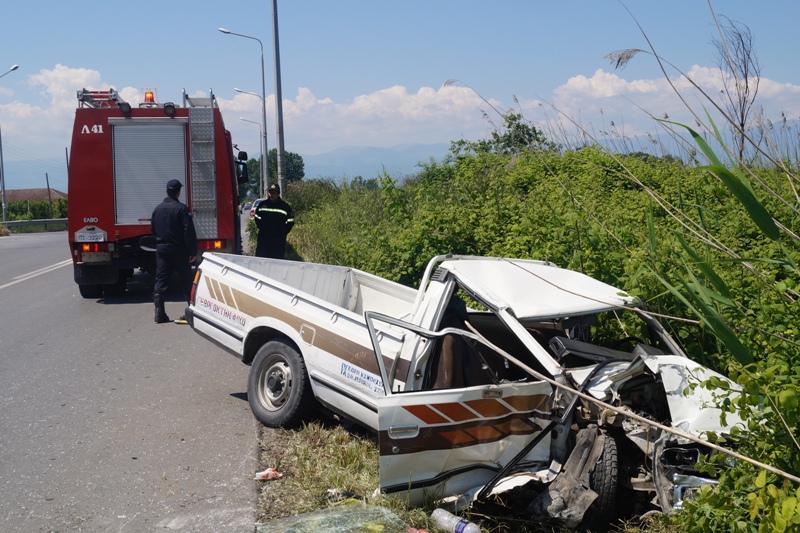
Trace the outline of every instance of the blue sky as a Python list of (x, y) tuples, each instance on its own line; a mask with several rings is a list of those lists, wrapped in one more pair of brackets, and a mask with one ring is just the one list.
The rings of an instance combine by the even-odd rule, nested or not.
[[(623, 136), (642, 135), (657, 129), (643, 110), (692, 123), (651, 56), (640, 55), (625, 70), (615, 70), (604, 55), (625, 48), (648, 48), (642, 29), (658, 53), (714, 93), (718, 78), (711, 41), (716, 29), (706, 0), (547, 0), (278, 0), (285, 149), (307, 156), (347, 146), (389, 147), (404, 144), (430, 144), (485, 137), (499, 120), (483, 99), (502, 112), (514, 108), (536, 124), (553, 124), (557, 110), (594, 133), (615, 129)], [(0, 75), (16, 63), (21, 67), (0, 79), (0, 123), (7, 189), (43, 187), (46, 172), (53, 187), (66, 191), (66, 151), (69, 147), (77, 90), (115, 88), (130, 102), (137, 103), (143, 88), (155, 88), (161, 101), (180, 101), (183, 88), (190, 94), (214, 92), (235, 142), (253, 156), (259, 152), (258, 127), (239, 118), (261, 122), (259, 98), (234, 92), (234, 88), (261, 93), (260, 49), (256, 41), (218, 32), (219, 27), (259, 38), (264, 44), (268, 109), (268, 144), (274, 147), (275, 123), (271, 0), (245, 0), (177, 2), (173, 0), (143, 0), (122, 4), (72, 3), (59, 0), (34, 0), (4, 4), (0, 21)], [(800, 117), (800, 75), (795, 56), (800, 39), (795, 27), (800, 17), (800, 1), (719, 0), (710, 3), (716, 13), (747, 25), (752, 31), (763, 74), (759, 100), (768, 118)], [(443, 88), (448, 78), (461, 81)], [(669, 71), (670, 78), (679, 82), (678, 73)], [(699, 102), (689, 91), (690, 104)]]

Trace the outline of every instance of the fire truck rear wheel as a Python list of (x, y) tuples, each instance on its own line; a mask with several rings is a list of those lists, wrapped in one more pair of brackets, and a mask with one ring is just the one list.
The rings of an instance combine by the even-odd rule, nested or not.
[(306, 367), (301, 355), (287, 341), (275, 340), (267, 343), (259, 349), (252, 363), (248, 380), (248, 401), (255, 417), (264, 425), (270, 427), (295, 427), (306, 421), (311, 414), (315, 403)]
[(104, 293), (106, 296), (115, 297), (123, 296), (125, 294), (127, 283), (127, 278), (123, 272), (120, 272), (119, 278), (117, 282), (113, 284), (105, 285), (104, 288)]
[(83, 298), (90, 299), (94, 299), (102, 297), (103, 293), (103, 289), (102, 285), (96, 284), (78, 284), (80, 294)]

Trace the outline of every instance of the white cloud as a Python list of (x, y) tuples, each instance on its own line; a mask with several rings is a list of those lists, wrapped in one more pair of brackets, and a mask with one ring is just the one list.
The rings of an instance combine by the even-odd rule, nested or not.
[[(520, 97), (509, 103), (483, 97), (470, 88), (457, 83), (446, 87), (421, 87), (415, 91), (396, 85), (344, 101), (317, 97), (311, 88), (301, 87), (291, 96), (284, 95), (283, 105), (285, 145), (287, 150), (310, 155), (345, 146), (390, 146), (420, 143), (447, 143), (453, 140), (484, 138), (501, 120), (498, 114), (512, 109), (541, 126), (546, 133), (574, 131), (576, 127), (563, 119), (558, 126), (556, 118), (560, 112), (593, 133), (615, 131), (626, 136), (643, 135), (659, 128), (646, 113), (694, 125), (694, 119), (664, 77), (628, 80), (620, 73), (599, 69), (590, 76), (576, 75), (541, 99)], [(97, 70), (59, 66), (28, 76), (29, 94), (3, 92), (0, 114), (6, 160), (40, 157), (63, 160), (65, 147), (70, 143), (77, 89), (101, 90), (111, 87)], [(258, 130), (251, 124), (245, 124), (239, 117), (261, 123), (261, 100), (253, 95), (235, 93), (231, 99), (217, 98), (234, 142), (254, 155), (260, 152)], [(768, 119), (778, 120), (782, 111), (790, 120), (800, 115), (799, 86), (763, 78), (760, 85), (758, 101)], [(695, 65), (686, 73), (710, 95), (717, 95), (720, 88), (719, 69)], [(704, 116), (703, 106), (710, 107), (683, 76), (675, 75), (670, 81), (700, 116)], [(267, 95), (268, 147), (275, 146), (275, 95)], [(122, 97), (133, 104), (139, 104), (141, 88), (117, 87)]]
[(76, 91), (82, 88), (95, 89), (102, 85), (100, 73), (89, 69), (74, 69), (58, 64), (51, 70), (43, 69), (39, 73), (28, 76), (26, 82), (39, 97), (30, 99), (40, 103), (36, 104), (16, 100), (0, 107), (4, 130), (15, 145), (24, 146), (27, 152), (51, 156), (55, 153), (60, 152), (69, 144), (76, 102)]
[(627, 94), (651, 94), (659, 90), (658, 83), (653, 80), (638, 80), (628, 81), (614, 74), (598, 69), (591, 78), (579, 75), (569, 79), (565, 85), (557, 89), (555, 93), (568, 92), (575, 96), (587, 97), (593, 99), (605, 98)]
[[(703, 102), (695, 87), (683, 76), (677, 75), (669, 80), (665, 78), (628, 80), (619, 75), (599, 69), (591, 77), (575, 76), (556, 89), (553, 94), (552, 107), (593, 133), (623, 130), (626, 137), (643, 136), (655, 132), (658, 128), (649, 115), (658, 118), (668, 117), (679, 122), (693, 123), (693, 117), (679, 96), (704, 117), (702, 106), (711, 107), (707, 102)], [(710, 95), (715, 97), (720, 85), (719, 70), (695, 66), (687, 73), (694, 82)], [(562, 122), (568, 130), (576, 127), (562, 118)]]
[[(412, 94), (403, 86), (394, 86), (368, 94), (358, 95), (349, 102), (337, 103), (328, 98), (317, 98), (309, 88), (299, 88), (293, 99), (284, 97), (283, 108), (286, 150), (310, 154), (319, 153), (343, 146), (392, 146), (400, 144), (448, 142), (463, 137), (476, 138), (485, 134), (487, 123), (479, 110), (489, 108), (483, 100), (468, 88), (452, 87), (436, 89), (424, 87)], [(261, 122), (258, 98), (249, 97), (252, 101), (246, 102), (238, 96), (231, 100), (221, 101), (220, 106), (226, 116), (230, 115), (229, 110), (245, 113), (245, 119)], [(236, 132), (249, 137), (253, 145), (257, 146), (252, 130), (242, 129), (226, 118), (226, 125), (237, 139)], [(272, 136), (274, 113), (274, 95), (268, 98), (268, 137)], [(275, 142), (269, 141), (271, 147)]]
[(101, 86), (101, 74), (94, 70), (80, 68), (76, 69), (57, 64), (52, 70), (43, 69), (37, 74), (29, 76), (27, 81), (31, 87), (40, 88), (42, 93), (50, 97), (51, 104), (55, 107), (61, 107), (69, 101), (73, 109), (77, 90), (84, 88), (91, 90), (97, 90), (107, 88)]

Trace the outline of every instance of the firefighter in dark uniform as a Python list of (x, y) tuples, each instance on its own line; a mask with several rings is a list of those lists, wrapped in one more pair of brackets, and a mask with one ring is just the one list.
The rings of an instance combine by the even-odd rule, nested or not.
[(294, 214), (292, 208), (280, 196), (280, 188), (276, 183), (268, 187), (268, 197), (266, 201), (261, 202), (254, 213), (255, 221), (259, 231), (257, 241), (256, 256), (261, 257), (283, 259), (285, 252), (287, 236), (294, 224)]
[[(167, 184), (166, 189), (167, 197), (154, 210), (151, 217), (151, 231), (156, 237), (156, 273), (153, 297), (155, 304), (155, 323), (163, 323), (171, 321), (165, 311), (165, 294), (173, 272), (177, 272), (181, 290), (188, 303), (192, 281), (191, 266), (197, 256), (197, 244), (196, 233), (191, 213), (186, 205), (182, 203), (178, 199), (182, 185), (177, 179), (171, 179)], [(186, 323), (182, 316), (176, 323)]]

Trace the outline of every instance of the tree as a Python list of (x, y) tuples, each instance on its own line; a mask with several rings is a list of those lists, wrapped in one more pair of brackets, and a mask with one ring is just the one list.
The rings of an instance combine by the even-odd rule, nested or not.
[[(251, 197), (262, 197), (262, 191), (260, 187), (261, 173), (261, 158), (252, 158), (247, 161), (248, 175), (248, 182), (239, 186), (240, 198)], [(285, 152), (284, 156), (285, 160), (286, 176), (287, 183), (299, 181), (304, 178), (304, 162), (301, 155), (291, 152)], [(269, 152), (267, 161), (268, 165), (268, 185), (277, 182), (277, 149), (273, 148)]]
[(489, 139), (474, 141), (459, 140), (451, 143), (451, 151), (455, 153), (470, 151), (479, 152), (491, 152), (501, 154), (508, 154), (517, 153), (524, 150), (554, 150), (557, 146), (547, 139), (545, 135), (519, 113), (509, 112), (503, 115), (503, 127), (492, 131)]
[(758, 91), (760, 79), (760, 67), (754, 48), (754, 38), (746, 25), (732, 21), (722, 15), (722, 24), (718, 24), (719, 34), (712, 42), (716, 49), (715, 58), (721, 73), (723, 105), (729, 114), (733, 130), (734, 146), (741, 161), (745, 146), (745, 133)]
[[(305, 176), (304, 169), (304, 162), (301, 155), (288, 151), (284, 153), (284, 166), (286, 175), (284, 177), (288, 183), (302, 180)], [(276, 182), (278, 177), (277, 166), (277, 149), (274, 148), (269, 151), (267, 160), (268, 164), (268, 170), (271, 182)]]

